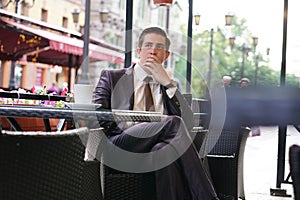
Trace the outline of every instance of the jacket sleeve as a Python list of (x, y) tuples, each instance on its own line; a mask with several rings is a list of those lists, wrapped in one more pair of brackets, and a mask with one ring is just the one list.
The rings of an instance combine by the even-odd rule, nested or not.
[[(95, 88), (93, 95), (93, 103), (101, 104), (102, 105), (100, 109), (105, 110), (111, 111), (111, 97), (113, 88), (113, 84), (111, 76), (110, 70), (102, 70), (99, 80)], [(108, 136), (115, 135), (119, 134), (123, 132), (117, 125), (114, 121), (108, 121), (98, 120), (100, 125), (100, 126), (104, 128), (104, 131)]]
[(182, 95), (178, 89), (177, 89), (174, 96), (170, 99), (167, 95), (166, 91), (166, 87), (165, 89), (164, 86), (162, 90), (165, 101), (165, 108), (167, 109), (168, 115), (175, 115), (179, 116), (184, 120), (186, 127), (190, 130), (193, 128), (194, 124), (194, 118), (193, 113), (191, 109), (189, 104), (183, 95), (183, 93)]

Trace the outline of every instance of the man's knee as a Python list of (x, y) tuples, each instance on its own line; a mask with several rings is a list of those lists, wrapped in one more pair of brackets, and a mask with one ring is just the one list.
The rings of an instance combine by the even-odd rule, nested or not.
[(152, 147), (151, 151), (156, 151), (162, 148), (168, 144), (164, 142), (159, 142), (161, 143), (158, 143)]
[(166, 118), (166, 122), (169, 124), (176, 125), (180, 125), (182, 122), (182, 118), (178, 116), (167, 116)]

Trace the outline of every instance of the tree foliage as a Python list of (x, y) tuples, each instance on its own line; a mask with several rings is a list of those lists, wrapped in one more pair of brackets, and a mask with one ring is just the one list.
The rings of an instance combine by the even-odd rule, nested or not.
[[(224, 75), (228, 75), (232, 77), (232, 83), (233, 87), (238, 85), (242, 76), (250, 79), (250, 86), (257, 87), (272, 87), (280, 85), (280, 71), (276, 71), (270, 68), (268, 55), (264, 52), (257, 52), (253, 44), (253, 37), (247, 26), (247, 21), (244, 19), (239, 19), (235, 16), (233, 19), (233, 24), (229, 27), (218, 27), (217, 29), (204, 31), (193, 35), (192, 50), (192, 82), (191, 84), (193, 97), (204, 98), (206, 93), (209, 70), (211, 65), (211, 76), (210, 87), (214, 87), (222, 84), (221, 80)], [(186, 82), (186, 57), (182, 55), (177, 60), (175, 66), (175, 71), (174, 75), (180, 80), (184, 93)], [(286, 86), (299, 87), (299, 80), (295, 75), (287, 74), (286, 77)], [(229, 40), (229, 35), (235, 35), (235, 44), (230, 47)], [(243, 47), (248, 47), (250, 51), (247, 55), (244, 54)], [(182, 28), (183, 33), (186, 29), (185, 24)], [(210, 51), (212, 54), (211, 61), (212, 61), (210, 66)]]

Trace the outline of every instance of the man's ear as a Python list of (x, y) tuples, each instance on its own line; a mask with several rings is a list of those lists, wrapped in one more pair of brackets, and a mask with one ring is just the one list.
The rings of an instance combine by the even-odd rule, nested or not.
[(136, 51), (138, 55), (140, 54), (141, 50), (141, 48), (137, 48)]
[(170, 51), (166, 51), (165, 61), (166, 60), (167, 60), (170, 55)]

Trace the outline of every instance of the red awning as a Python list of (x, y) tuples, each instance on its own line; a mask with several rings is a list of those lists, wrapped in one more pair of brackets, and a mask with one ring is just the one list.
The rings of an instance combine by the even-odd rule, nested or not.
[(42, 48), (47, 46), (48, 44), (46, 40), (42, 40), (42, 38), (36, 36), (35, 34), (19, 29), (4, 22), (0, 19), (0, 59), (3, 60), (16, 60), (20, 59), (23, 55), (29, 52), (31, 52), (37, 49), (38, 48)]
[[(38, 62), (50, 64), (54, 64), (64, 66), (78, 66), (82, 61), (83, 47), (84, 43), (83, 40), (74, 38), (35, 28), (12, 21), (0, 17), (0, 29), (1, 33), (0, 38), (0, 59), (16, 60), (20, 58), (24, 55), (26, 55), (28, 61)], [(101, 46), (90, 43), (89, 46), (89, 57), (91, 62), (104, 60), (113, 63), (119, 64), (123, 62), (123, 53), (118, 52)], [(74, 55), (70, 63), (69, 55)], [(79, 59), (76, 64), (76, 55)]]

